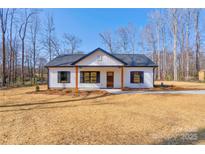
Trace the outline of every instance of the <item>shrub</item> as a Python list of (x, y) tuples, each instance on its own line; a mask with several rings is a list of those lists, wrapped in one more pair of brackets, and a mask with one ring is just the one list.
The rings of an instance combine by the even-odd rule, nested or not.
[(39, 92), (40, 90), (40, 89), (39, 85), (36, 85), (36, 92)]

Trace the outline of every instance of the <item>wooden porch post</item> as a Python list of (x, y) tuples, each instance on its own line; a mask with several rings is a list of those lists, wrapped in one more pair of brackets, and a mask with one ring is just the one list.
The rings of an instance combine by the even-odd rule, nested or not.
[(75, 91), (77, 95), (78, 93), (78, 66), (74, 67), (77, 69), (75, 69), (76, 73), (76, 88)]
[(121, 90), (123, 90), (124, 86), (124, 67), (122, 65), (121, 70)]

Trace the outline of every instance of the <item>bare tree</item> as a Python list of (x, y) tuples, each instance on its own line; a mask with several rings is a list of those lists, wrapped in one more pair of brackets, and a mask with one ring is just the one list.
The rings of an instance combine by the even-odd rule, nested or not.
[(196, 72), (197, 70), (196, 74), (198, 75), (198, 73), (200, 70), (200, 63), (199, 59), (200, 55), (200, 36), (199, 27), (199, 23), (200, 11), (199, 9), (195, 9), (194, 14), (194, 18), (195, 34), (195, 47), (196, 63)]
[(44, 69), (45, 71), (45, 67), (44, 67), (47, 62), (47, 60), (45, 58), (41, 57), (39, 57), (38, 60), (38, 74), (41, 81), (42, 83), (44, 79), (43, 74), (45, 73)]
[(141, 32), (141, 36), (140, 40), (141, 40), (145, 41), (143, 43), (145, 47), (146, 45), (146, 49), (149, 51), (152, 51), (152, 59), (155, 63), (157, 61), (156, 54), (157, 46), (156, 48), (157, 44), (157, 41), (156, 36), (154, 32), (153, 27), (151, 24), (147, 24), (142, 30)]
[(118, 45), (120, 49), (124, 52), (129, 52), (129, 40), (128, 31), (126, 27), (122, 27), (117, 30), (118, 38), (119, 38), (118, 41)]
[(153, 11), (155, 12), (151, 12), (150, 17), (152, 24), (154, 25), (155, 31), (157, 42), (157, 62), (158, 66), (157, 71), (157, 79), (160, 80), (161, 78), (161, 74), (160, 76), (161, 72), (161, 53), (160, 49), (161, 51), (160, 46), (161, 35), (162, 23), (162, 19), (161, 15), (162, 16), (160, 11), (158, 10)]
[(131, 53), (133, 53), (133, 55), (136, 51), (137, 47), (137, 29), (133, 24), (129, 24), (127, 28), (128, 35), (131, 49)]
[(49, 60), (51, 60), (53, 56), (53, 43), (55, 42), (54, 39), (55, 25), (54, 27), (53, 16), (49, 14), (47, 15), (46, 30), (45, 28), (46, 34), (46, 38), (44, 42), (44, 44), (46, 48), (48, 51), (49, 56)]
[(55, 37), (53, 37), (52, 41), (51, 41), (54, 52), (55, 50), (54, 55), (60, 56), (58, 55), (62, 54), (60, 53), (61, 47), (59, 42), (57, 38)]
[(190, 33), (191, 15), (191, 11), (190, 9), (186, 9), (185, 16), (185, 28), (186, 26), (185, 30), (186, 28), (185, 36), (185, 40), (186, 44), (185, 42), (186, 54), (186, 68), (185, 79), (188, 80), (189, 78), (189, 68), (190, 70), (189, 65), (189, 55), (190, 49), (189, 45)]
[(172, 28), (170, 29), (172, 29), (173, 37), (173, 43), (174, 41), (173, 48), (173, 60), (174, 76), (174, 80), (176, 81), (178, 79), (177, 74), (177, 50), (178, 36), (177, 37), (178, 29), (178, 10), (174, 8), (175, 9), (170, 9), (171, 19), (171, 24)]
[(14, 17), (16, 10), (17, 9), (11, 9), (10, 14), (10, 29), (9, 34), (10, 32), (9, 37), (11, 38), (9, 38), (10, 54), (10, 60), (9, 75), (9, 84), (12, 79), (12, 81), (13, 85), (14, 83), (14, 76), (15, 72), (14, 74), (15, 70), (14, 71), (15, 67), (15, 54), (13, 46), (13, 31)]
[(69, 46), (69, 51), (70, 49), (71, 54), (75, 54), (74, 53), (79, 47), (82, 41), (82, 40), (75, 36), (71, 34), (67, 33), (65, 33), (64, 36), (65, 41), (68, 46)]
[(100, 37), (105, 45), (111, 53), (112, 53), (116, 52), (114, 50), (114, 40), (112, 36), (112, 33), (110, 32), (104, 32), (99, 34), (100, 36)]
[(162, 23), (161, 32), (162, 46), (162, 50), (163, 54), (162, 59), (162, 77), (161, 77), (163, 81), (165, 79), (166, 71), (167, 62), (166, 64), (167, 60), (166, 62), (166, 54), (167, 56), (166, 49), (166, 24), (164, 16), (161, 18), (163, 18), (162, 21), (163, 19)]
[(32, 53), (33, 57), (32, 55), (33, 63), (33, 69), (32, 74), (34, 75), (32, 75), (34, 78), (34, 85), (36, 82), (36, 77), (35, 79), (36, 75), (35, 77), (36, 71), (36, 63), (37, 57), (36, 59), (37, 51), (37, 39), (39, 31), (40, 26), (39, 28), (39, 26), (40, 22), (38, 16), (36, 16), (38, 15), (34, 16), (33, 21), (30, 27), (31, 37), (32, 49)]
[(178, 78), (179, 80), (183, 80), (184, 78), (185, 70), (184, 72), (185, 68), (185, 43), (186, 33), (185, 29), (187, 28), (185, 28), (186, 22), (185, 17), (186, 17), (185, 13), (185, 9), (180, 9), (179, 12), (180, 16), (179, 14), (179, 21), (180, 21), (178, 25), (178, 39), (179, 49), (180, 53), (178, 55), (178, 59), (179, 63), (178, 68)]
[(2, 40), (2, 74), (3, 72), (2, 77), (2, 86), (5, 86), (6, 84), (6, 48), (5, 35), (7, 28), (7, 21), (8, 17), (9, 9), (3, 10), (5, 9), (0, 9), (0, 18), (1, 24)]
[(23, 19), (24, 18), (20, 26), (19, 32), (19, 36), (21, 40), (21, 44), (22, 56), (21, 71), (21, 79), (23, 86), (24, 84), (24, 62), (25, 46), (25, 39), (28, 25), (30, 21), (31, 16), (35, 13), (33, 12), (28, 12), (28, 11), (26, 8), (24, 11), (24, 15)]
[(13, 68), (13, 80), (15, 83), (17, 79), (18, 69), (17, 71), (18, 67), (18, 58), (19, 48), (20, 44), (18, 38), (18, 31), (16, 28), (16, 32), (13, 34), (15, 34), (13, 38), (13, 45), (12, 46), (14, 55)]

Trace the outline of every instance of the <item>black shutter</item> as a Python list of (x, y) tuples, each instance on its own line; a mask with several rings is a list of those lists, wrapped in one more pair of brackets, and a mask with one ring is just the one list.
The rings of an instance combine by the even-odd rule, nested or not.
[(97, 83), (100, 83), (100, 72), (97, 72), (97, 81), (96, 79)]
[(67, 82), (70, 83), (70, 72), (68, 70), (67, 75)]
[(62, 72), (58, 72), (58, 83), (60, 83), (61, 73)]
[(84, 75), (82, 71), (80, 73), (80, 83), (84, 83), (84, 79), (83, 81)]
[(144, 83), (144, 72), (140, 72), (140, 83)]
[(133, 83), (133, 78), (134, 72), (130, 72), (130, 83)]

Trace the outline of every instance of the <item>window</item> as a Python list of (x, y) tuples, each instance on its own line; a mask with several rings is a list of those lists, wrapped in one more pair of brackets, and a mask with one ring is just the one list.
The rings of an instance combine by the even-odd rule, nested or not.
[(102, 55), (97, 55), (97, 59), (98, 61), (102, 61)]
[(94, 71), (81, 71), (80, 74), (80, 83), (100, 83), (100, 72)]
[(144, 83), (144, 72), (140, 71), (133, 71), (131, 72), (130, 73), (130, 82), (133, 83)]
[(70, 83), (70, 72), (68, 71), (62, 71), (58, 72), (58, 83)]

